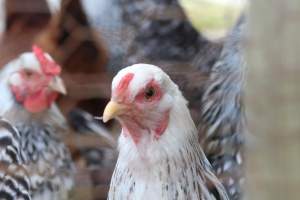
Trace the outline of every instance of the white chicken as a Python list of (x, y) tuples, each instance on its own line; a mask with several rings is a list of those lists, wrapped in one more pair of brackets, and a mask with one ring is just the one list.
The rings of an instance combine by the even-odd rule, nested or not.
[[(187, 102), (179, 90), (176, 84), (159, 68), (155, 66), (146, 64), (138, 64), (122, 69), (114, 78), (112, 84), (112, 95), (111, 100), (106, 107), (103, 114), (103, 121), (105, 122), (115, 117), (120, 123), (122, 127), (122, 131), (119, 140), (119, 155), (115, 170), (112, 179), (109, 194), (109, 200), (129, 199), (133, 200), (148, 199), (186, 199), (190, 200), (199, 199), (205, 200), (216, 199), (228, 199), (225, 189), (212, 172), (211, 166), (206, 158), (198, 141), (198, 134), (187, 107)], [(215, 197), (207, 188), (215, 187)]]

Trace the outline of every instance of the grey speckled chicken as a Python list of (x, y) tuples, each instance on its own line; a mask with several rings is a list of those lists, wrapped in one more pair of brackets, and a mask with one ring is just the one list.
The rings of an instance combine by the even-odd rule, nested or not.
[(33, 47), (33, 53), (25, 53), (7, 64), (0, 73), (0, 89), (1, 93), (0, 104), (0, 115), (7, 120), (16, 128), (19, 133), (17, 141), (19, 143), (20, 153), (23, 159), (23, 165), (30, 181), (30, 195), (32, 199), (55, 200), (68, 199), (68, 193), (73, 184), (73, 179), (74, 167), (68, 150), (60, 139), (60, 135), (65, 134), (68, 130), (63, 117), (54, 102), (59, 93), (64, 93), (66, 92), (62, 81), (59, 76), (61, 69), (51, 58), (48, 54), (43, 53), (38, 47)]
[[(163, 67), (170, 75), (170, 72), (193, 70), (201, 68), (201, 71), (208, 71), (219, 55), (222, 44), (212, 42), (203, 37), (191, 24), (188, 20), (177, 0), (114, 0), (116, 9), (121, 10), (120, 22), (121, 20), (121, 29), (116, 29), (112, 35), (118, 35), (122, 39), (117, 41), (119, 47), (122, 47), (123, 60), (118, 64), (116, 62), (112, 71), (117, 72), (120, 68), (136, 63), (152, 63)], [(118, 55), (111, 55), (113, 60)]]
[(199, 125), (199, 133), (201, 142), (205, 152), (214, 169), (216, 174), (222, 182), (228, 192), (230, 199), (235, 200), (242, 199), (243, 195), (243, 191), (242, 187), (244, 180), (243, 161), (244, 163), (243, 150), (245, 139), (245, 130), (246, 132), (243, 98), (243, 90), (245, 66), (242, 48), (242, 42), (245, 32), (245, 16), (242, 16), (229, 35), (223, 48), (220, 58), (212, 68), (209, 78), (205, 85), (200, 108), (201, 118)]

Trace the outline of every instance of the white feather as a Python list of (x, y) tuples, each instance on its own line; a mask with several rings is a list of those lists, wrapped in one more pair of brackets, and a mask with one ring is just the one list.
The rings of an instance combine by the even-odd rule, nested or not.
[[(112, 179), (109, 195), (109, 199), (129, 199), (133, 200), (146, 199), (213, 199), (206, 186), (206, 181), (213, 183), (220, 192), (223, 199), (227, 199), (224, 189), (209, 169), (209, 164), (198, 142), (197, 130), (193, 122), (187, 107), (187, 102), (182, 95), (178, 88), (164, 72), (156, 66), (144, 64), (138, 64), (126, 68), (120, 71), (113, 80), (112, 89), (114, 91), (122, 77), (128, 73), (133, 73), (134, 77), (129, 86), (130, 96), (131, 99), (152, 79), (159, 83), (164, 94), (163, 98), (160, 101), (158, 109), (166, 108), (170, 109), (170, 116), (168, 126), (162, 136), (158, 139), (154, 138), (154, 133), (148, 134), (144, 134), (136, 145), (131, 138), (122, 133), (119, 139), (119, 157)], [(193, 184), (197, 185), (196, 189)]]

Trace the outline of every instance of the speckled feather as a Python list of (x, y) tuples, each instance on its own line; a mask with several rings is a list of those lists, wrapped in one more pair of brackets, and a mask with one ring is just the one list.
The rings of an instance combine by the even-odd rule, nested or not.
[(14, 199), (23, 200), (31, 200), (31, 185), (29, 177), (25, 168), (24, 167), (24, 160), (21, 153), (20, 135), (18, 131), (6, 121), (0, 118), (0, 199), (5, 199), (10, 200)]
[[(31, 116), (18, 105), (14, 105), (17, 107), (4, 114), (4, 117), (10, 121), (16, 128), (20, 134), (18, 141), (20, 145), (20, 153), (24, 161), (23, 165), (29, 177), (31, 185), (31, 195), (32, 199), (55, 200), (63, 200), (68, 198), (68, 193), (73, 185), (74, 168), (69, 151), (58, 136), (64, 134), (68, 131), (59, 125), (52, 122), (51, 117), (49, 117), (47, 122), (47, 114), (43, 112), (43, 116), (35, 117)], [(57, 118), (61, 118), (61, 116), (56, 116)], [(47, 113), (50, 115), (54, 113)]]
[[(67, 199), (67, 191), (71, 189), (73, 182), (72, 177), (74, 173), (74, 169), (69, 151), (61, 141), (58, 135), (64, 133), (59, 133), (58, 129), (57, 129), (51, 125), (30, 123), (22, 124), (16, 124), (16, 128), (19, 130), (21, 137), (21, 145), (23, 157), (25, 158), (26, 168), (31, 180), (31, 188), (34, 199)], [(45, 193), (49, 193), (49, 197), (45, 197)]]
[(212, 67), (212, 71), (204, 89), (204, 93), (202, 97), (201, 106), (201, 119), (199, 125), (199, 132), (200, 138), (204, 151), (212, 165), (215, 172), (222, 182), (228, 193), (230, 199), (235, 200), (242, 199), (243, 195), (243, 191), (242, 187), (244, 180), (243, 159), (243, 149), (245, 141), (245, 130), (246, 132), (243, 99), (243, 90), (245, 66), (242, 49), (242, 39), (244, 38), (245, 20), (245, 16), (242, 17), (229, 35), (224, 46), (220, 57), (217, 63)]

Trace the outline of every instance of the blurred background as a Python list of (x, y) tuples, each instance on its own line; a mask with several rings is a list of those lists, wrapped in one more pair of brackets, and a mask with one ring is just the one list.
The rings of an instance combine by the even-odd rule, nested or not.
[[(298, 199), (297, 193), (300, 184), (299, 161), (299, 101), (298, 77), (300, 60), (298, 55), (300, 2), (291, 0), (284, 1), (234, 0), (21, 0), (0, 0), (0, 66), (4, 65), (25, 51), (30, 51), (33, 43), (37, 44), (50, 54), (63, 68), (63, 78), (67, 86), (68, 94), (58, 100), (58, 104), (73, 128), (74, 132), (67, 136), (65, 142), (70, 148), (78, 169), (76, 186), (73, 193), (74, 199), (106, 199), (110, 179), (117, 158), (116, 141), (120, 128), (115, 122), (105, 125), (99, 120), (95, 120), (93, 116), (101, 116), (104, 108), (110, 97), (110, 88), (112, 77), (121, 69), (131, 64), (143, 62), (157, 65), (163, 68), (179, 86), (190, 103), (189, 106), (196, 125), (203, 122), (201, 115), (201, 101), (209, 80), (213, 79), (215, 70), (224, 75), (226, 81), (231, 81), (231, 67), (217, 68), (227, 58), (229, 63), (242, 70), (242, 78), (232, 84), (243, 85), (238, 97), (246, 95), (241, 101), (242, 110), (246, 109), (247, 125), (243, 126), (243, 142), (233, 147), (238, 153), (243, 152), (247, 165), (246, 170), (247, 178), (245, 183), (243, 168), (238, 176), (250, 199)], [(236, 36), (234, 31), (239, 30), (243, 25), (243, 33)], [(107, 137), (99, 137), (94, 132), (106, 135)], [(248, 153), (244, 154), (244, 146)], [(240, 199), (238, 196), (231, 199)]]

